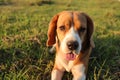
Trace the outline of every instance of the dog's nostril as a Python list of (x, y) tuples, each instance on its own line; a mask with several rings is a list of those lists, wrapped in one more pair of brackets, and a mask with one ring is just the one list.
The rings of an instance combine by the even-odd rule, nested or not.
[(70, 50), (72, 50), (72, 42), (68, 42), (67, 45)]
[(75, 50), (77, 47), (78, 49), (78, 42), (76, 41), (73, 43), (74, 45)]
[(78, 48), (78, 46), (79, 46), (77, 41), (69, 41), (67, 44), (67, 45), (70, 50), (74, 50)]

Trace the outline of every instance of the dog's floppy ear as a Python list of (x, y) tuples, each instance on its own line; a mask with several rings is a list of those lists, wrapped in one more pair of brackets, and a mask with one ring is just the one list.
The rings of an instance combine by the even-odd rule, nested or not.
[(92, 39), (92, 37), (94, 30), (94, 25), (92, 20), (87, 14), (83, 13), (82, 14), (86, 17), (87, 21), (87, 30), (86, 39), (84, 43), (83, 41), (84, 46), (83, 44), (83, 50), (84, 50), (90, 47), (90, 46), (94, 48), (95, 47), (94, 42)]
[(46, 45), (49, 46), (53, 46), (51, 45), (55, 44), (56, 40), (56, 31), (57, 25), (58, 15), (55, 15), (51, 20), (49, 24), (48, 32), (47, 37), (48, 35), (48, 39)]
[(94, 42), (92, 38), (92, 37), (94, 30), (94, 24), (92, 20), (89, 16), (85, 14), (85, 15), (87, 19), (87, 36), (89, 41), (90, 47), (91, 45), (94, 49), (95, 45)]

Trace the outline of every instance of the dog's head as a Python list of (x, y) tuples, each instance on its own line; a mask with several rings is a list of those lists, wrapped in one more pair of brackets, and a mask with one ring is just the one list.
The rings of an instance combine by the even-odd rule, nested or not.
[(48, 31), (48, 35), (47, 46), (51, 46), (55, 44), (57, 44), (59, 48), (62, 52), (66, 54), (67, 53), (79, 54), (82, 51), (83, 52), (91, 46), (92, 47), (94, 47), (94, 44), (92, 40), (92, 36), (94, 29), (93, 22), (89, 16), (84, 13), (80, 12), (64, 11), (60, 13), (59, 13), (53, 17), (51, 21), (50, 22)]

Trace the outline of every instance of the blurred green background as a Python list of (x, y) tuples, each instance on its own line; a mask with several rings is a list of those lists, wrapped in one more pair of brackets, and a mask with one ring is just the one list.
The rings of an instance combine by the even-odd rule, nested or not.
[[(57, 0), (0, 0), (0, 80), (50, 80), (50, 76), (51, 72), (54, 62), (54, 58), (55, 54), (51, 54), (47, 52), (50, 50), (46, 47), (47, 33), (48, 25), (51, 18), (57, 13), (65, 10), (82, 11), (86, 13), (93, 19), (95, 27), (95, 31), (93, 36), (96, 47), (93, 50), (90, 60), (87, 77), (87, 80), (120, 80), (120, 1), (118, 0), (63, 0), (65, 1)], [(71, 73), (64, 72), (67, 73), (65, 74), (63, 80), (72, 80), (72, 76)]]

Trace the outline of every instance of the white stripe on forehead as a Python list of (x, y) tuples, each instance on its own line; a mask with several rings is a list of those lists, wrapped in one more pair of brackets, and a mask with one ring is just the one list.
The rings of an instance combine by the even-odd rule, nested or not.
[(79, 36), (77, 30), (76, 32), (73, 26), (72, 25), (66, 36), (67, 37), (71, 38), (69, 39), (72, 40), (78, 40)]

